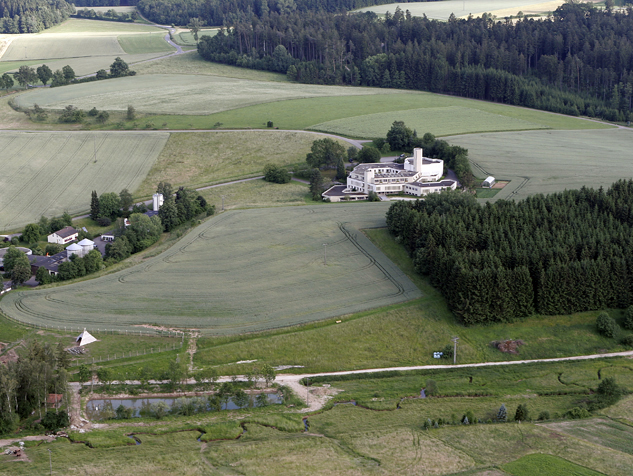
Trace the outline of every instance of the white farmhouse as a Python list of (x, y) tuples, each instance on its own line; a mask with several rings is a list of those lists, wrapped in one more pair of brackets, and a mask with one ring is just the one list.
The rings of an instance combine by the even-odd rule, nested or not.
[(444, 172), (443, 160), (423, 157), (423, 150), (417, 147), (413, 152), (413, 157), (405, 159), (404, 164), (388, 163), (379, 163), (361, 164), (355, 167), (347, 179), (347, 186), (342, 191), (340, 186), (324, 192), (323, 196), (331, 201), (339, 201), (343, 199), (364, 199), (371, 191), (380, 194), (397, 194), (401, 193), (420, 196), (448, 189), (455, 189), (457, 184), (452, 180), (439, 181)]
[(78, 235), (78, 231), (71, 226), (67, 226), (62, 229), (48, 235), (48, 243), (55, 243), (64, 245), (73, 241), (77, 239)]

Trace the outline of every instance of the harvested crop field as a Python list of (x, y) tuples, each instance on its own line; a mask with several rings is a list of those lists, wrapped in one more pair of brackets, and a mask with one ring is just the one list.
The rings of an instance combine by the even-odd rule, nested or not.
[[(309, 85), (257, 81), (209, 76), (166, 74), (155, 74), (121, 78), (96, 82), (73, 85), (68, 87), (52, 89), (41, 89), (19, 96), (16, 100), (21, 107), (32, 107), (35, 103), (45, 108), (60, 109), (69, 103), (81, 108), (92, 108), (123, 111), (131, 104), (140, 112), (172, 114), (207, 114), (250, 105), (291, 99), (328, 96), (347, 96), (375, 94), (385, 95), (387, 90), (381, 89)], [(399, 94), (395, 90), (390, 94)]]
[[(421, 16), (426, 15), (429, 19), (448, 20), (452, 12), (457, 17), (465, 17), (472, 13), (475, 16), (479, 16), (485, 12), (490, 12), (503, 9), (513, 9), (512, 14), (516, 14), (521, 10), (527, 11), (538, 3), (533, 0), (447, 0), (439, 2), (405, 3), (394, 3), (363, 8), (357, 11), (371, 11), (382, 16), (387, 12), (394, 13), (397, 6), (404, 12), (408, 9), (413, 16)], [(561, 0), (559, 4), (564, 2)]]
[(146, 176), (167, 141), (169, 134), (136, 132), (126, 133), (50, 132), (27, 133), (21, 132), (0, 132), (0, 148), (3, 152), (0, 161), (2, 171), (0, 178), (0, 230), (13, 229), (38, 220), (40, 216), (59, 216), (65, 211), (76, 213), (89, 209), (90, 191), (95, 190), (100, 194), (106, 192), (118, 192), (125, 188), (134, 191)]
[[(200, 225), (167, 251), (143, 264), (108, 276), (57, 288), (9, 293), (0, 302), (1, 311), (19, 321), (42, 325), (106, 326), (120, 328), (149, 323), (201, 329), (207, 333), (223, 335), (270, 329), (318, 320), (418, 298), (421, 294), (414, 284), (361, 233), (358, 229), (384, 226), (388, 204), (380, 203), (228, 211)], [(324, 243), (327, 243), (327, 264), (324, 264)]]
[(633, 165), (630, 159), (631, 150), (633, 146), (633, 132), (625, 129), (612, 129), (589, 131), (534, 131), (463, 135), (446, 138), (452, 144), (459, 145), (469, 149), (469, 155), (475, 175), (482, 177), (490, 175), (512, 181), (496, 195), (494, 199), (520, 198), (539, 193), (549, 193), (578, 188), (585, 186), (596, 188), (601, 186), (607, 187), (619, 179), (629, 179), (633, 177)]
[(456, 134), (462, 134), (485, 131), (500, 131), (542, 129), (548, 126), (498, 114), (494, 114), (468, 107), (449, 106), (447, 107), (433, 107), (371, 114), (335, 120), (311, 126), (311, 129), (362, 138), (374, 138), (384, 136), (394, 121), (404, 121), (407, 126), (418, 131), (430, 132), (437, 136)]

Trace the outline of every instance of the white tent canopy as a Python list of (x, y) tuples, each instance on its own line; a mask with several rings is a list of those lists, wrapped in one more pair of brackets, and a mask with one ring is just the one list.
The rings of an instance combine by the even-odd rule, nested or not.
[(84, 330), (76, 339), (76, 343), (80, 346), (86, 345), (96, 341), (98, 340), (94, 337), (84, 328)]

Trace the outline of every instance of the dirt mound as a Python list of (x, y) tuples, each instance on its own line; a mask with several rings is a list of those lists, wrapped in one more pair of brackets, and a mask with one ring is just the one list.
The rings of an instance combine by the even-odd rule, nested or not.
[(501, 352), (513, 354), (518, 354), (518, 347), (525, 344), (522, 340), (517, 340), (507, 339), (509, 340), (495, 341), (491, 342), (491, 345), (501, 351)]

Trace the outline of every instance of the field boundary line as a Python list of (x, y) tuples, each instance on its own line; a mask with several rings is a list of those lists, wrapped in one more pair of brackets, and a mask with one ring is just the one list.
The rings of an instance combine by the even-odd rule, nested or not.
[(543, 359), (534, 359), (511, 361), (485, 362), (452, 365), (448, 364), (442, 365), (425, 365), (419, 366), (397, 367), (378, 368), (343, 371), (328, 372), (308, 374), (285, 374), (277, 376), (277, 380), (289, 380), (293, 381), (300, 380), (304, 378), (320, 377), (374, 373), (398, 371), (404, 372), (408, 371), (425, 370), (450, 369), (486, 367), (496, 366), (526, 364), (586, 360), (619, 357), (633, 357), (633, 351), (623, 351), (620, 352), (574, 356)]

